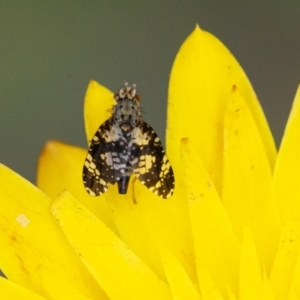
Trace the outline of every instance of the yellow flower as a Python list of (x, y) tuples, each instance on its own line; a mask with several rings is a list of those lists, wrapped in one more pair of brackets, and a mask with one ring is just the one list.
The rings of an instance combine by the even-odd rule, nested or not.
[[(83, 188), (81, 172), (86, 150), (56, 142), (48, 142), (40, 156), (38, 175), (38, 189), (6, 167), (0, 166), (1, 187), (0, 192), (0, 267), (10, 280), (0, 278), (0, 293), (10, 299), (196, 299), (210, 300), (217, 299), (299, 299), (300, 265), (300, 186), (298, 182), (300, 143), (296, 141), (300, 133), (300, 92), (297, 93), (278, 156), (267, 124), (255, 94), (244, 72), (229, 51), (213, 36), (197, 27), (180, 48), (172, 69), (169, 88), (167, 134), (167, 153), (175, 173), (175, 192), (172, 198), (164, 200), (155, 196), (136, 180), (132, 178), (127, 195), (118, 195), (116, 187), (110, 187), (107, 193), (98, 198), (90, 197)], [(102, 122), (108, 118), (113, 99), (112, 92), (91, 80), (85, 99), (85, 120), (88, 142)]]

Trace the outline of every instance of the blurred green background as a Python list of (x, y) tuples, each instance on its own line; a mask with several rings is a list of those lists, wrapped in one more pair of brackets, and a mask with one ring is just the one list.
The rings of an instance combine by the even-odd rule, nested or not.
[(0, 82), (0, 161), (33, 182), (35, 181), (37, 158), (45, 142), (54, 139), (79, 146), (86, 147), (83, 118), (83, 100), (88, 82), (92, 78), (116, 92), (125, 82), (136, 83), (143, 98), (144, 119), (153, 126), (163, 141), (165, 132), (167, 88), (170, 71), (175, 56), (181, 44), (194, 28), (197, 23), (204, 29), (216, 35), (232, 52), (243, 67), (253, 85), (262, 105), (277, 143), (279, 145), (290, 109), (300, 78), (300, 2), (251, 1), (198, 1), (194, 0), (134, 1), (6, 1), (0, 0), (0, 51), (1, 57)]

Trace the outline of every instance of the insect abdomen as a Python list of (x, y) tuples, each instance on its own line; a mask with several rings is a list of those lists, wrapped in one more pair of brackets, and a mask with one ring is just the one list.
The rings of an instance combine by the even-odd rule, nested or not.
[(130, 180), (130, 176), (123, 176), (119, 179), (118, 184), (119, 195), (120, 194), (125, 194), (127, 193), (128, 185)]

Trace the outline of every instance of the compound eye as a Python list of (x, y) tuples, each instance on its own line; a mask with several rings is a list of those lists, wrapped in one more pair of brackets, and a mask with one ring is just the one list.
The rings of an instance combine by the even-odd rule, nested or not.
[(135, 96), (134, 100), (135, 99), (137, 103), (140, 103), (141, 101), (141, 96), (137, 93), (136, 92)]

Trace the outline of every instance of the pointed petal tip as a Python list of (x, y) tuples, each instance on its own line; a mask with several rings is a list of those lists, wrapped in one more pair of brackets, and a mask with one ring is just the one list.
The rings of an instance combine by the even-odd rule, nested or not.
[(92, 79), (91, 78), (88, 84), (88, 87), (91, 87), (99, 85), (99, 84), (96, 80)]
[(50, 140), (45, 143), (43, 148), (42, 151), (45, 150), (50, 150), (54, 148), (55, 147), (57, 147), (57, 145), (61, 145), (63, 143), (57, 140)]
[(202, 30), (199, 24), (197, 23), (196, 22), (195, 29), (193, 30), (197, 31), (201, 31)]
[(202, 34), (203, 33), (205, 32), (199, 25), (197, 22), (194, 28), (190, 33), (191, 34), (188, 34), (187, 38), (192, 37), (196, 38), (200, 38)]
[(39, 155), (39, 164), (41, 159), (42, 158), (43, 158), (48, 154), (52, 154), (56, 153), (59, 147), (65, 143), (63, 143), (57, 140), (49, 140), (51, 141), (47, 141), (42, 148)]

